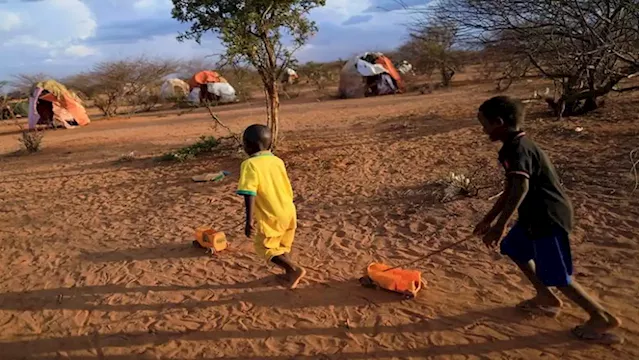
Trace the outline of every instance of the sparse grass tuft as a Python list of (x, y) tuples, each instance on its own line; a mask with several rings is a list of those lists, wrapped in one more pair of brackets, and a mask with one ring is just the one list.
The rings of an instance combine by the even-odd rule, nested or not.
[(456, 174), (451, 172), (448, 177), (444, 178), (441, 182), (445, 186), (441, 200), (442, 202), (446, 202), (454, 200), (457, 196), (472, 197), (477, 196), (478, 192), (478, 189), (475, 185), (471, 180), (471, 179), (463, 174)]
[(129, 152), (131, 153), (124, 154), (119, 158), (116, 161), (116, 163), (122, 163), (131, 162), (135, 160), (136, 158), (136, 153), (133, 151)]
[(177, 161), (182, 162), (193, 159), (201, 154), (210, 152), (219, 145), (218, 139), (212, 136), (201, 136), (199, 140), (193, 144), (168, 153), (164, 154), (157, 159), (160, 161)]

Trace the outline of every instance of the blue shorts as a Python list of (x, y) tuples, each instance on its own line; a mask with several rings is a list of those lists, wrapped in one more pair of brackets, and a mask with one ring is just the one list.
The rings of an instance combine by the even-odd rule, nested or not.
[(572, 261), (568, 235), (565, 230), (559, 227), (553, 229), (551, 233), (542, 237), (535, 238), (530, 235), (523, 226), (516, 224), (503, 239), (500, 246), (501, 253), (508, 256), (517, 263), (526, 263), (532, 259), (535, 264), (536, 274), (543, 284), (547, 286), (566, 286), (570, 284), (573, 271)]

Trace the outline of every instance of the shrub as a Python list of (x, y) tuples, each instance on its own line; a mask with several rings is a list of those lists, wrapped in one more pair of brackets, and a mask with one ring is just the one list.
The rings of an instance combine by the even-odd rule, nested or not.
[(218, 139), (212, 136), (201, 136), (199, 140), (193, 144), (165, 154), (158, 159), (161, 161), (177, 161), (182, 162), (193, 159), (201, 154), (210, 152), (219, 145)]
[(42, 131), (34, 130), (22, 130), (21, 136), (18, 140), (27, 152), (30, 153), (38, 152), (40, 150), (42, 141), (44, 134)]

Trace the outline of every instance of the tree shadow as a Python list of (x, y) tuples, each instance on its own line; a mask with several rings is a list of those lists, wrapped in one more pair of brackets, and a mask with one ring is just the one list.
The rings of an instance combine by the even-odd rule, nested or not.
[[(184, 332), (162, 331), (151, 333), (145, 331), (111, 334), (95, 334), (54, 338), (44, 338), (0, 343), (4, 355), (16, 358), (28, 355), (35, 359), (50, 359), (57, 358), (44, 355), (61, 351), (66, 352), (88, 350), (95, 350), (103, 354), (103, 349), (150, 345), (157, 347), (173, 341), (221, 341), (229, 339), (262, 340), (268, 338), (285, 338), (291, 336), (321, 336), (348, 339), (358, 335), (375, 336), (382, 334), (421, 333), (423, 337), (430, 333), (455, 330), (465, 331), (479, 323), (488, 321), (499, 324), (512, 324), (525, 319), (514, 309), (507, 306), (480, 311), (476, 311), (397, 325), (379, 325), (360, 327), (325, 327), (303, 328), (231, 330), (189, 331)], [(380, 350), (369, 352), (357, 352), (308, 355), (295, 355), (295, 359), (372, 359), (396, 357), (419, 357), (492, 354), (526, 348), (545, 349), (553, 346), (569, 344), (563, 349), (584, 348), (586, 344), (575, 341), (566, 330), (540, 332), (534, 335), (517, 336), (502, 340), (492, 340), (483, 342), (439, 345), (414, 349)], [(280, 360), (291, 359), (293, 355), (278, 355), (272, 356), (254, 355), (252, 356), (226, 356), (219, 359), (231, 360), (250, 359)], [(121, 360), (133, 358), (132, 355), (113, 355), (104, 358)], [(87, 356), (71, 356), (67, 359), (79, 360), (96, 358)]]
[(169, 259), (192, 258), (207, 256), (205, 250), (193, 247), (190, 240), (179, 244), (166, 244), (156, 247), (128, 248), (101, 252), (84, 252), (79, 255), (80, 261), (99, 262), (141, 261), (147, 260), (162, 259)]
[[(273, 275), (245, 282), (228, 284), (207, 284), (195, 287), (179, 285), (167, 286), (150, 286), (128, 287), (120, 285), (106, 285), (71, 288), (62, 288), (0, 294), (0, 309), (5, 310), (30, 311), (49, 309), (65, 309), (70, 310), (135, 312), (140, 311), (160, 311), (176, 308), (191, 310), (202, 308), (230, 305), (246, 302), (261, 307), (291, 309), (334, 306), (360, 306), (367, 305), (378, 306), (383, 303), (395, 302), (403, 300), (401, 294), (364, 288), (356, 280), (344, 281), (333, 281), (313, 284), (290, 291), (280, 287), (281, 283), (276, 276)], [(103, 295), (157, 292), (212, 290), (270, 288), (276, 289), (236, 293), (217, 299), (200, 301), (196, 300), (188, 300), (177, 303), (115, 304), (103, 303)]]

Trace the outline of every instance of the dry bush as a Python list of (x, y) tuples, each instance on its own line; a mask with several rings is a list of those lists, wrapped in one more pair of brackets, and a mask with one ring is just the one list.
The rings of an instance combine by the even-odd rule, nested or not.
[(159, 101), (158, 89), (164, 77), (176, 72), (178, 68), (177, 62), (173, 60), (152, 60), (141, 57), (138, 58), (98, 63), (91, 71), (73, 76), (66, 81), (70, 88), (80, 91), (93, 100), (95, 106), (101, 110), (105, 116), (110, 117), (118, 114), (118, 109), (124, 105), (132, 105), (132, 112), (147, 111), (154, 107)]
[[(214, 70), (219, 69), (219, 64), (218, 64), (210, 58), (206, 57), (204, 58), (195, 58), (188, 60), (180, 62), (177, 69), (177, 73), (178, 77), (184, 80), (190, 79), (192, 76), (198, 72), (206, 70)], [(223, 73), (222, 75), (226, 77)]]
[(343, 65), (341, 62), (317, 63), (313, 62), (309, 62), (299, 67), (298, 73), (306, 79), (306, 83), (311, 84), (319, 94), (325, 96), (329, 95), (327, 88), (333, 86), (338, 82), (341, 69)]
[(22, 96), (30, 96), (33, 88), (38, 82), (44, 81), (52, 78), (46, 74), (42, 73), (36, 73), (34, 74), (20, 74), (13, 76), (13, 80), (9, 84)]
[(457, 39), (457, 29), (453, 24), (447, 23), (442, 23), (433, 25), (421, 22), (410, 25), (410, 39), (398, 48), (395, 53), (396, 57), (401, 58), (410, 62), (416, 72), (430, 76), (436, 71), (440, 76), (442, 85), (449, 86), (455, 73), (461, 71), (465, 65), (464, 60), (463, 52), (454, 49)]
[(479, 57), (481, 65), (480, 72), (482, 79), (487, 80), (494, 80), (496, 84), (496, 91), (501, 92), (506, 90), (517, 80), (526, 76), (532, 70), (532, 65), (527, 56), (515, 56), (513, 52), (515, 50), (509, 48), (504, 44), (499, 46), (486, 46), (484, 50), (479, 53)]
[(12, 108), (9, 104), (9, 95), (5, 92), (4, 88), (8, 85), (8, 81), (0, 81), (0, 120), (9, 119), (13, 119), (15, 116)]
[(44, 131), (34, 129), (32, 130), (27, 130), (20, 126), (21, 130), (21, 136), (18, 140), (24, 149), (29, 153), (33, 153), (38, 152), (41, 148), (42, 141), (44, 136)]
[(258, 73), (237, 63), (220, 63), (219, 68), (221, 73), (235, 89), (238, 100), (243, 101), (247, 101), (252, 99), (252, 93), (262, 89), (262, 84)]
[(638, 85), (616, 90), (617, 83), (637, 73), (639, 68), (638, 51), (638, 0), (590, 0), (576, 1), (539, 0), (519, 1), (489, 0), (440, 0), (435, 5), (436, 11), (424, 15), (454, 24), (465, 36), (469, 43), (501, 50), (503, 61), (511, 62), (526, 58), (537, 73), (554, 81), (557, 92), (545, 99), (556, 116), (579, 115), (595, 109), (599, 106), (597, 99), (613, 91), (636, 90)]

